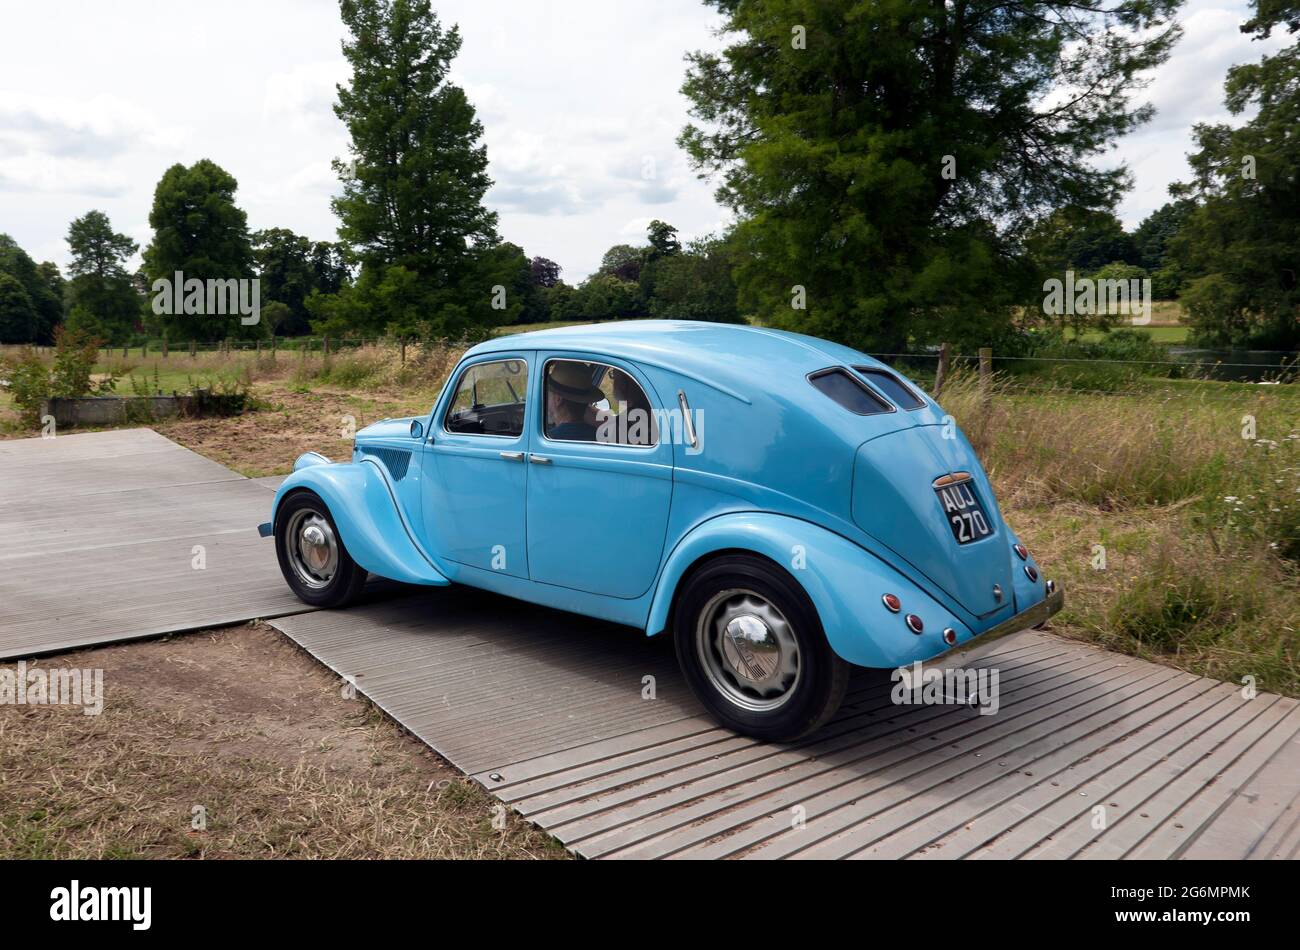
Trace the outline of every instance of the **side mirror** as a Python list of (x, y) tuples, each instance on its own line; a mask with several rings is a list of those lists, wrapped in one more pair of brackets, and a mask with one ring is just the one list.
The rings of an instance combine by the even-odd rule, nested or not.
[(411, 438), (416, 439), (422, 438), (424, 429), (421, 420), (412, 420), (410, 427), (410, 434)]

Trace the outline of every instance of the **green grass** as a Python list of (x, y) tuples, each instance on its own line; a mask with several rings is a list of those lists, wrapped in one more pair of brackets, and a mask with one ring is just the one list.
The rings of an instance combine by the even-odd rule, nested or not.
[[(1189, 328), (1184, 326), (1139, 326), (1133, 328), (1151, 337), (1153, 342), (1161, 344), (1178, 345), (1186, 343), (1189, 335)], [(1083, 342), (1098, 342), (1104, 339), (1105, 334), (1097, 330), (1089, 330), (1076, 338)], [(1067, 339), (1076, 339), (1072, 330), (1067, 333)]]

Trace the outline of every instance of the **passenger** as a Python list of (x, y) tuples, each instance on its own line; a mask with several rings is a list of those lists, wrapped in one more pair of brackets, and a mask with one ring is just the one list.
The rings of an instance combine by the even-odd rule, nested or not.
[(605, 399), (604, 393), (592, 383), (594, 368), (589, 364), (570, 361), (559, 361), (549, 364), (546, 385), (546, 436), (555, 440), (596, 442), (597, 427), (590, 420), (589, 414), (593, 411), (594, 404)]

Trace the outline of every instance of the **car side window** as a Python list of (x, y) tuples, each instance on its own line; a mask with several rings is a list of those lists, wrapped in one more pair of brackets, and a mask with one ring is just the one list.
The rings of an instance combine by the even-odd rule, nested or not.
[(600, 363), (563, 359), (554, 359), (547, 362), (544, 375), (545, 408), (543, 426), (544, 435), (550, 440), (622, 445), (651, 446), (657, 445), (657, 429), (654, 411), (642, 388), (632, 376), (619, 368)]
[(523, 433), (528, 381), (527, 363), (520, 358), (473, 364), (462, 372), (448, 406), (444, 422), (445, 431), (458, 434), (477, 434), (504, 437), (516, 437)]

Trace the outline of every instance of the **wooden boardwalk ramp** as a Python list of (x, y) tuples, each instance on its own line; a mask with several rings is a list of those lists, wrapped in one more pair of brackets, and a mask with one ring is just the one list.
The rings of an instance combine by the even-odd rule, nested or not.
[(999, 709), (989, 716), (968, 705), (895, 705), (888, 674), (862, 671), (838, 717), (817, 734), (792, 746), (767, 744), (736, 736), (703, 716), (680, 680), (667, 638), (648, 639), (632, 631), (453, 587), (358, 609), (284, 617), (273, 624), (356, 685), (388, 713), (525, 817), (552, 833), (578, 854), (593, 858), (968, 858), (1295, 857), (1300, 850), (1300, 703), (1265, 693), (1246, 700), (1238, 688), (1046, 633), (1027, 632), (953, 655), (942, 665), (998, 672)]

